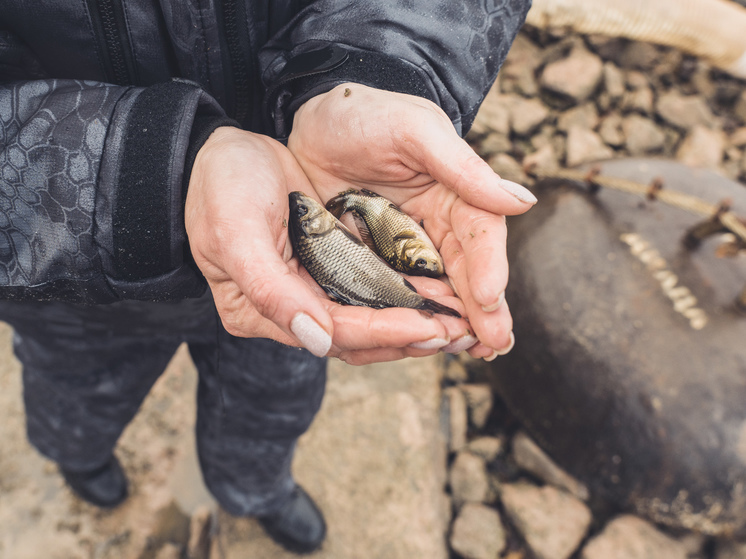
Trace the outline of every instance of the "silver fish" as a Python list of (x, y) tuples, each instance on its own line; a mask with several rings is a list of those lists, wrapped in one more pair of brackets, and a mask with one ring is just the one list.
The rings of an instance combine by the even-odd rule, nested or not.
[(325, 206), (337, 219), (347, 212), (352, 212), (354, 218), (362, 239), (396, 270), (412, 275), (422, 275), (432, 277), (441, 277), (444, 272), (443, 260), (429, 237), (421, 226), (391, 201), (367, 189), (358, 190), (350, 189), (329, 200)]
[(298, 191), (289, 194), (290, 213), (289, 231), (294, 250), (307, 271), (332, 299), (345, 304), (376, 308), (397, 307), (413, 308), (428, 312), (460, 317), (457, 311), (418, 294), (413, 286), (388, 265), (319, 203)]

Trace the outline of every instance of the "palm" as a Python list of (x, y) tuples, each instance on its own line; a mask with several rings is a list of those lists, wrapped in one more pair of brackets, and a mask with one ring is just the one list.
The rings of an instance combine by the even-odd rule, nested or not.
[(348, 188), (366, 188), (390, 199), (416, 220), (422, 220), (425, 229), (442, 254), (450, 282), (463, 301), (472, 326), (485, 347), (478, 351), (483, 356), (490, 354), (490, 348), (505, 348), (512, 325), (506, 304), (496, 311), (489, 310), (499, 301), (507, 282), (507, 264), (505, 256), (505, 215), (525, 212), (530, 206), (509, 195), (498, 186), (500, 180), (456, 134), (448, 118), (428, 101), (414, 97), (371, 89), (361, 85), (349, 84), (312, 99), (297, 112), (288, 145), (321, 199), (326, 200)]

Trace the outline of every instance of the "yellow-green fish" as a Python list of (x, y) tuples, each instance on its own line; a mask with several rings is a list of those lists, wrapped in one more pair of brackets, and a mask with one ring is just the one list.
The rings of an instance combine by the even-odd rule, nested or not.
[(457, 311), (418, 294), (413, 286), (387, 264), (319, 203), (301, 192), (296, 191), (289, 194), (290, 215), (289, 220), (289, 232), (294, 251), (307, 271), (332, 299), (345, 304), (377, 308), (396, 307), (414, 308), (431, 313), (439, 313), (457, 317), (461, 316)]
[(337, 219), (346, 212), (352, 212), (362, 240), (374, 250), (395, 269), (407, 274), (440, 277), (444, 272), (443, 260), (429, 237), (421, 226), (391, 201), (371, 191), (364, 189), (360, 190), (350, 189), (329, 200), (325, 206)]

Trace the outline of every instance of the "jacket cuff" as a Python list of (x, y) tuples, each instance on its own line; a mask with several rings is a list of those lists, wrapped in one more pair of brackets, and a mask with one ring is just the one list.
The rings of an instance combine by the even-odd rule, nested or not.
[(174, 80), (137, 91), (121, 109), (120, 119), (124, 124), (118, 141), (110, 140), (115, 172), (110, 174), (112, 223), (105, 267), (109, 284), (120, 298), (148, 300), (176, 299), (198, 296), (204, 292), (207, 283), (192, 261), (184, 224), (184, 185), (188, 183), (190, 168), (186, 168), (191, 153), (191, 165), (197, 152), (211, 132), (220, 125), (236, 125), (231, 119), (227, 119), (219, 105), (196, 84), (182, 80)]
[(265, 100), (265, 113), (269, 120), (269, 129), (273, 130), (277, 139), (285, 141), (289, 135), (294, 114), (305, 101), (319, 94), (324, 93), (343, 83), (352, 82), (384, 90), (418, 96), (438, 103), (438, 97), (429, 79), (423, 71), (404, 60), (379, 53), (335, 45), (328, 45), (321, 48), (298, 54), (290, 58), (282, 71), (277, 77), (275, 85), (270, 85)]

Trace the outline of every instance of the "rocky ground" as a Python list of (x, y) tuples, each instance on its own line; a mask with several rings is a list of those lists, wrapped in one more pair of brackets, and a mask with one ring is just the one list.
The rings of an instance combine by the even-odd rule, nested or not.
[[(334, 361), (330, 368), (329, 388), (320, 416), (299, 446), (295, 473), (324, 509), (330, 524), (329, 538), (317, 556), (326, 559), (372, 558), (563, 559), (746, 559), (746, 546), (689, 533), (674, 533), (618, 510), (590, 510), (588, 489), (557, 467), (525, 433), (487, 386), (485, 365), (461, 355), (355, 369)], [(501, 175), (528, 184), (527, 168), (553, 169), (613, 157), (655, 155), (715, 169), (733, 179), (746, 179), (746, 94), (742, 83), (674, 50), (602, 37), (581, 37), (563, 32), (540, 32), (523, 29), (468, 139)], [(0, 557), (18, 559), (220, 559), (293, 557), (274, 546), (252, 520), (232, 518), (218, 510), (201, 483), (193, 443), (195, 371), (184, 348), (180, 350), (124, 436), (118, 452), (132, 483), (132, 498), (116, 511), (100, 511), (77, 500), (64, 486), (54, 466), (35, 453), (24, 439), (19, 367), (10, 354), (10, 328), (1, 327), (0, 340)]]
[[(576, 36), (563, 30), (547, 31), (525, 28), (520, 34), (467, 139), (501, 176), (526, 184), (532, 184), (531, 170), (546, 171), (612, 158), (650, 156), (673, 159), (690, 166), (712, 169), (734, 180), (746, 180), (746, 93), (742, 82), (673, 49), (600, 36)], [(496, 557), (550, 559), (647, 559), (662, 558), (719, 559), (746, 558), (746, 546), (733, 541), (717, 541), (692, 533), (673, 533), (619, 510), (590, 511), (588, 489), (557, 467), (523, 431), (498, 400), (494, 401), (485, 381), (486, 366), (469, 360), (450, 363), (444, 393), (451, 406), (449, 490), (455, 513), (448, 539), (454, 556), (475, 559)]]

